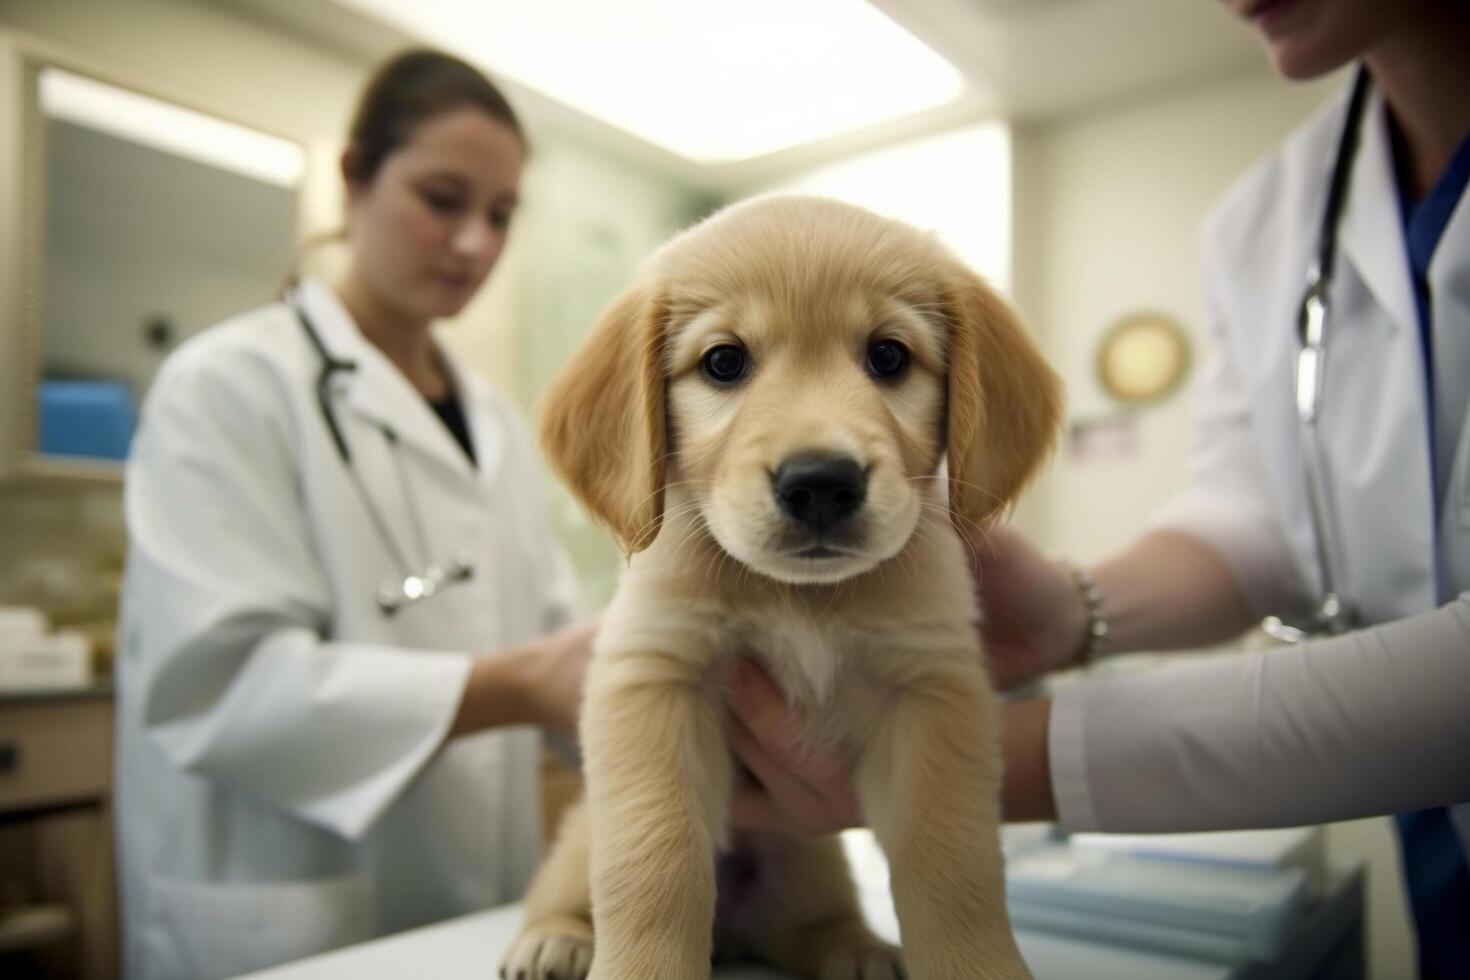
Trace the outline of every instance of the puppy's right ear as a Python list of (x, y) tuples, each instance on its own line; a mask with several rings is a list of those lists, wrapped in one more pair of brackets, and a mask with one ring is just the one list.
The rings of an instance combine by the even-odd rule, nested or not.
[(1042, 356), (1009, 304), (975, 273), (957, 264), (951, 274), (952, 303), (948, 379), (948, 456), (951, 510), (959, 517), (962, 531), (988, 525), (1012, 503), (1052, 449), (1062, 412), (1062, 391), (1059, 379)]
[(664, 384), (662, 360), (666, 311), (659, 294), (637, 285), (615, 299), (550, 386), (541, 404), (541, 446), (559, 475), (590, 512), (613, 532), (628, 555), (643, 549), (656, 538), (662, 519), (666, 445)]

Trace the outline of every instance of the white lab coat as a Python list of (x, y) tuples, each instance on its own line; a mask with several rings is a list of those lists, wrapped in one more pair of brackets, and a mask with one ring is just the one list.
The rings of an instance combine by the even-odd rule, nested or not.
[[(380, 581), (402, 578), (371, 523), (320, 414), (315, 388), (321, 361), (289, 306), (274, 304), (207, 330), (170, 357), (152, 385), (127, 471), (126, 512), (131, 542), (122, 603), (118, 676), (117, 800), (127, 976), (133, 979), (226, 977), (513, 898), (521, 892), (538, 860), (537, 734), (527, 729), (473, 735), (440, 748), (465, 686), (471, 656), (547, 633), (570, 616), (571, 583), (541, 510), (539, 466), (514, 412), (480, 380), (449, 359), (479, 462), (473, 466), (422, 397), (356, 327), (329, 288), (308, 280), (298, 294), (330, 352), (359, 365), (333, 382), (332, 404), (358, 473), (403, 550), (416, 552), (413, 518), (392, 458), (395, 451), (426, 531), (433, 562), (464, 554), (475, 566), (473, 578), (388, 618), (374, 604)], [(397, 430), (399, 445), (391, 449), (379, 423)]]
[[(1439, 446), (1430, 448), (1422, 345), (1396, 193), (1387, 121), (1381, 95), (1372, 96), (1338, 234), (1339, 254), (1332, 290), (1322, 430), (1331, 502), (1341, 551), (1339, 591), (1356, 603), (1366, 624), (1376, 624), (1431, 611), (1470, 589), (1470, 424), (1465, 423), (1470, 377), (1470, 195), (1462, 196), (1430, 264)], [(1226, 559), (1258, 614), (1316, 604), (1319, 577), (1294, 400), (1295, 326), (1347, 99), (1320, 112), (1234, 188), (1212, 217), (1206, 230), (1206, 301), (1217, 357), (1198, 398), (1192, 484), (1157, 521), (1207, 541)], [(1187, 829), (1210, 826), (1208, 782), (1239, 787), (1233, 774), (1248, 774), (1262, 795), (1269, 784), (1290, 795), (1292, 774), (1261, 771), (1287, 744), (1321, 748), (1324, 760), (1336, 757), (1338, 730), (1303, 731), (1317, 706), (1324, 718), (1359, 694), (1387, 693), (1366, 662), (1362, 672), (1333, 668), (1342, 687), (1330, 689), (1312, 667), (1291, 716), (1259, 719), (1257, 738), (1229, 739), (1255, 758), (1232, 758), (1222, 744), (1227, 728), (1242, 729), (1266, 701), (1242, 684), (1240, 706), (1222, 702), (1231, 679), (1213, 671), (1078, 686), (1057, 696), (1051, 720), (1053, 783), (1064, 823), (1079, 829)], [(1439, 651), (1440, 682), (1463, 698), (1470, 672), (1470, 649)], [(1179, 773), (1180, 785), (1144, 793), (1122, 770)], [(1466, 767), (1463, 750), (1399, 760), (1399, 767)], [(1402, 661), (1394, 680), (1435, 685), (1424, 660)], [(1395, 712), (1401, 729), (1419, 722), (1411, 688)], [(1470, 841), (1470, 807), (1455, 810), (1462, 840)], [(1202, 719), (1234, 713), (1219, 720), (1219, 739), (1208, 733)], [(1269, 819), (1270, 801), (1257, 795), (1257, 819)], [(1243, 659), (1229, 670), (1260, 671), (1264, 665)], [(1129, 733), (1155, 731), (1150, 748)], [(1432, 480), (1431, 452), (1438, 455), (1439, 487)], [(1197, 790), (1201, 812), (1191, 812), (1188, 797)], [(1158, 735), (1177, 723), (1179, 739)]]

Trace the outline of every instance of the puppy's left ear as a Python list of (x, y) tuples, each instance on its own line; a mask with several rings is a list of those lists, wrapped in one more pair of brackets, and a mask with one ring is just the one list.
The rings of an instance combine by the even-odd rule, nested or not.
[(951, 510), (964, 530), (991, 522), (1015, 499), (1052, 449), (1063, 407), (1060, 380), (1044, 360), (1009, 304), (976, 274), (956, 264), (949, 291), (950, 323), (947, 410), (947, 445)]

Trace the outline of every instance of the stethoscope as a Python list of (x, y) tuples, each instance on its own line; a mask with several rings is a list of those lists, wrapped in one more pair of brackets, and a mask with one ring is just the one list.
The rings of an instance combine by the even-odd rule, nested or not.
[(316, 394), (320, 413), (357, 494), (374, 527), (378, 539), (398, 570), (401, 579), (386, 579), (380, 583), (375, 599), (384, 616), (392, 616), (405, 607), (431, 598), (450, 585), (470, 579), (474, 574), (474, 565), (461, 556), (443, 564), (431, 562), (421, 511), (401, 459), (397, 434), (391, 426), (381, 422), (377, 425), (387, 444), (401, 494), (407, 502), (420, 563), (411, 563), (366, 488), (352, 460), (348, 444), (335, 417), (331, 402), (333, 377), (339, 373), (357, 371), (357, 362), (336, 357), (328, 350), (292, 288), (287, 290), (286, 299), (322, 362), (316, 380)]
[(1296, 643), (1315, 634), (1342, 634), (1358, 625), (1356, 610), (1339, 592), (1336, 545), (1319, 424), (1323, 402), (1330, 289), (1336, 255), (1337, 230), (1360, 135), (1370, 84), (1369, 71), (1360, 66), (1356, 75), (1335, 158), (1317, 244), (1317, 254), (1309, 268), (1306, 287), (1298, 317), (1301, 346), (1297, 355), (1295, 377), (1296, 410), (1303, 451), (1305, 480), (1322, 588), (1321, 598), (1306, 624), (1289, 625), (1274, 615), (1263, 622), (1263, 628), (1275, 638)]

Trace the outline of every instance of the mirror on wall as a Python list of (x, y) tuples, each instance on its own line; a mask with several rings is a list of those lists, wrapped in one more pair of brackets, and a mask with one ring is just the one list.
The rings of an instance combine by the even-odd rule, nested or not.
[(297, 227), (298, 202), (306, 156), (300, 144), (52, 64), (35, 62), (29, 69), (24, 134), (27, 177), (23, 207), (26, 308), (22, 317), (31, 382), (20, 410), (22, 471), (109, 473), (125, 458), (147, 388), (163, 360), (192, 334), (240, 310), (256, 307), (280, 291), (290, 271)]

